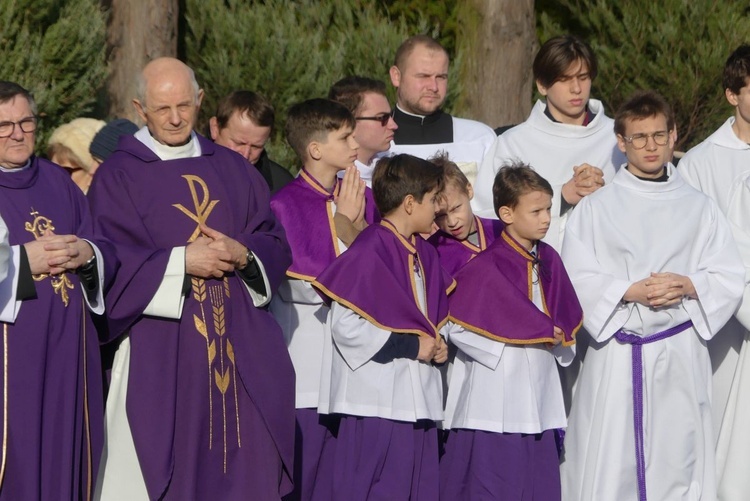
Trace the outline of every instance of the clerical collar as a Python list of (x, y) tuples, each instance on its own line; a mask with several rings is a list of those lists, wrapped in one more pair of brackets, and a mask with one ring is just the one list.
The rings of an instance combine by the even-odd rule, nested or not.
[[(631, 172), (632, 175), (638, 179), (643, 181), (656, 182), (665, 182), (669, 180), (668, 168), (664, 165), (662, 175), (657, 178), (648, 178), (635, 175)], [(630, 172), (626, 165), (625, 169), (626, 168)]]
[[(587, 103), (585, 116), (583, 121), (582, 126), (588, 126), (595, 117), (596, 115), (592, 113)], [(552, 122), (557, 123), (562, 123), (553, 116), (549, 109), (549, 105), (545, 105), (544, 113)]]
[(407, 124), (411, 125), (415, 124), (422, 125), (427, 125), (439, 121), (444, 112), (439, 109), (429, 115), (424, 116), (410, 113), (405, 111), (396, 103), (394, 114), (394, 119), (397, 123), (402, 120)]
[(7, 168), (0, 166), (0, 172), (7, 173), (15, 173), (23, 171), (27, 169), (31, 166), (31, 158), (29, 158), (25, 164), (23, 166), (15, 168)]
[(200, 156), (202, 152), (195, 133), (191, 131), (190, 139), (185, 145), (177, 146), (169, 146), (162, 144), (155, 140), (146, 125), (134, 134), (135, 137), (151, 150), (162, 160), (169, 160), (189, 158)]

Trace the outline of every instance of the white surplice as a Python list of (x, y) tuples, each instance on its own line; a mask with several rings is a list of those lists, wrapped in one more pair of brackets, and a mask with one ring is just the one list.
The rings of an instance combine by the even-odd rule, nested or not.
[[(566, 426), (566, 415), (560, 378), (557, 369), (557, 364), (568, 366), (575, 355), (575, 345), (566, 347), (559, 344), (551, 350), (545, 345), (511, 345), (474, 333), (457, 324), (448, 323), (448, 341), (458, 347), (449, 383), (443, 428), (480, 430), (498, 433), (514, 433), (533, 434)], [(534, 303), (543, 310), (539, 280), (532, 285)]]
[(550, 183), (553, 189), (552, 221), (544, 241), (560, 252), (566, 215), (561, 213), (561, 188), (573, 176), (573, 167), (585, 163), (602, 169), (607, 184), (613, 178), (617, 167), (624, 162), (624, 157), (617, 147), (613, 126), (613, 120), (605, 115), (602, 102), (592, 99), (588, 103), (589, 109), (595, 116), (587, 126), (572, 125), (554, 122), (545, 115), (546, 103), (538, 100), (526, 121), (498, 136), (481, 165), (474, 186), (475, 196), (471, 203), (478, 216), (498, 218), (493, 209), (492, 188), (495, 176), (502, 165), (511, 161), (519, 160), (528, 164)]
[[(745, 501), (750, 495), (750, 477), (743, 470), (750, 461), (750, 448), (738, 445), (742, 440), (750, 437), (745, 424), (750, 417), (750, 401), (742, 402), (737, 399), (750, 400), (750, 386), (746, 381), (750, 375), (750, 319), (742, 320), (739, 313), (708, 344), (713, 367), (713, 412), (717, 449), (717, 472), (719, 483), (719, 496), (722, 501)], [(686, 153), (680, 162), (678, 168), (688, 183), (710, 196), (739, 228), (747, 228), (750, 223), (750, 212), (741, 213), (738, 209), (746, 202), (734, 199), (744, 197), (741, 193), (744, 179), (750, 172), (750, 145), (739, 139), (732, 128), (736, 118), (731, 117), (707, 139)], [(739, 312), (750, 309), (750, 300), (744, 300)]]
[(492, 128), (482, 123), (473, 120), (451, 117), (453, 124), (453, 141), (449, 143), (417, 144), (395, 144), (392, 140), (389, 152), (392, 155), (406, 153), (420, 158), (427, 159), (441, 152), (447, 153), (451, 161), (455, 162), (473, 185), (475, 181), (479, 167), (495, 140), (496, 136)]
[[(744, 270), (727, 222), (715, 202), (688, 185), (669, 163), (667, 182), (642, 181), (622, 167), (611, 184), (584, 199), (572, 212), (568, 220), (562, 256), (584, 310), (584, 326), (592, 337), (573, 401), (565, 443), (565, 458), (561, 468), (564, 501), (636, 501), (638, 497), (633, 420), (632, 347), (612, 339), (619, 329), (644, 338), (691, 320), (694, 327), (669, 338), (643, 346), (643, 420), (647, 494), (651, 500), (715, 500), (716, 490), (714, 447), (711, 412), (711, 368), (706, 343), (730, 318), (740, 300), (744, 285)], [(685, 299), (673, 307), (656, 309), (633, 303), (623, 303), (622, 298), (630, 285), (649, 276), (651, 272), (671, 272), (690, 277), (699, 299)]]

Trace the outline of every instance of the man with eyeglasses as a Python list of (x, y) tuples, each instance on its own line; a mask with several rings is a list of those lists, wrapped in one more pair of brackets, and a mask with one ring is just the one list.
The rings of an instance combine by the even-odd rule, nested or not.
[(270, 210), (270, 193), (264, 178), (242, 157), (193, 132), (203, 94), (191, 69), (176, 58), (158, 58), (147, 64), (140, 75), (134, 105), (145, 126), (133, 135), (121, 138), (118, 148), (100, 167), (89, 193), (97, 232), (116, 244), (122, 264), (108, 293), (109, 333), (104, 342), (119, 343), (113, 362), (111, 386), (106, 409), (106, 444), (96, 495), (101, 500), (278, 499), (290, 490), (294, 441), (294, 373), (279, 326), (265, 308), (291, 262), (290, 251), (282, 229)]
[[(427, 159), (442, 151), (465, 173), (470, 182), (474, 184), (478, 167), (496, 138), (494, 131), (486, 125), (476, 121), (454, 117), (441, 109), (447, 95), (449, 59), (447, 52), (439, 42), (426, 35), (416, 35), (405, 40), (396, 51), (394, 64), (389, 71), (391, 83), (396, 88), (397, 100), (393, 116), (398, 128), (394, 136), (392, 150), (393, 154), (404, 153)], [(492, 184), (491, 180), (487, 188), (491, 190)]]
[(473, 204), (476, 212), (487, 217), (494, 217), (493, 208), (492, 182), (498, 170), (506, 163), (517, 159), (532, 165), (552, 186), (554, 191), (551, 224), (544, 241), (560, 252), (567, 212), (584, 197), (594, 192), (614, 177), (616, 169), (625, 162), (625, 158), (617, 148), (612, 119), (606, 116), (602, 102), (590, 98), (591, 85), (597, 74), (598, 66), (595, 54), (583, 40), (568, 34), (552, 38), (543, 44), (532, 63), (537, 90), (546, 99), (537, 101), (527, 120), (498, 136), (479, 169)]
[(209, 129), (210, 135), (215, 143), (228, 148), (238, 153), (248, 160), (261, 174), (268, 184), (272, 194), (276, 192), (294, 179), (288, 170), (270, 159), (266, 150), (265, 146), (272, 133), (275, 117), (274, 109), (270, 102), (262, 96), (254, 92), (246, 90), (238, 90), (222, 98), (218, 104), (215, 116), (210, 118)]
[(372, 173), (376, 163), (389, 149), (395, 133), (398, 127), (393, 118), (391, 108), (386, 95), (386, 87), (382, 81), (360, 76), (350, 76), (336, 82), (329, 90), (328, 98), (341, 103), (348, 108), (355, 118), (356, 124), (354, 134), (359, 146), (357, 159), (355, 165), (367, 186), (371, 188)]
[(0, 308), (2, 392), (0, 417), (3, 448), (0, 459), (0, 499), (85, 499), (91, 496), (102, 443), (102, 380), (98, 338), (90, 314), (103, 314), (103, 278), (111, 278), (114, 268), (111, 248), (92, 237), (93, 227), (86, 198), (63, 169), (34, 155), (37, 124), (37, 110), (32, 94), (16, 83), (0, 80), (0, 215), (8, 226), (10, 253), (5, 245), (0, 245), (0, 263), (9, 265), (0, 282)]

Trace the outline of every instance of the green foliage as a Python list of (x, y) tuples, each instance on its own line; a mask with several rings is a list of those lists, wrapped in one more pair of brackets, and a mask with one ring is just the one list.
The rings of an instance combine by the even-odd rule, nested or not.
[(14, 81), (30, 90), (36, 99), (42, 122), (37, 137), (37, 151), (43, 151), (46, 146), (46, 139), (58, 125), (91, 112), (96, 104), (97, 92), (104, 85), (107, 71), (105, 57), (105, 14), (101, 11), (98, 0), (0, 0), (0, 52), (3, 56), (0, 65), (2, 79)]
[(343, 77), (356, 74), (381, 79), (386, 83), (393, 101), (393, 94), (388, 75), (396, 49), (404, 39), (415, 33), (428, 33), (427, 24), (414, 14), (409, 24), (403, 17), (389, 17), (383, 5), (376, 0), (333, 0), (322, 2), (311, 0), (269, 0), (261, 1), (221, 0), (186, 0), (187, 33), (185, 42), (187, 63), (195, 70), (199, 82), (206, 92), (201, 115), (202, 128), (213, 113), (218, 99), (234, 90), (247, 89), (261, 93), (273, 103), (277, 111), (276, 128), (269, 147), (272, 158), (296, 171), (298, 167), (296, 158), (283, 140), (282, 133), (287, 109), (292, 105), (306, 99), (326, 96), (331, 85)]
[(592, 94), (603, 101), (610, 114), (636, 89), (653, 89), (663, 94), (672, 105), (676, 113), (679, 138), (677, 149), (687, 149), (701, 141), (717, 128), (731, 113), (721, 85), (721, 74), (725, 61), (733, 49), (750, 39), (750, 14), (747, 2), (730, 2), (718, 0), (666, 0), (659, 2), (648, 0), (634, 0), (626, 2), (614, 2), (603, 0), (560, 0), (556, 2), (542, 1), (537, 5), (540, 36), (542, 40), (563, 33), (578, 34), (588, 41), (598, 56), (600, 69)]

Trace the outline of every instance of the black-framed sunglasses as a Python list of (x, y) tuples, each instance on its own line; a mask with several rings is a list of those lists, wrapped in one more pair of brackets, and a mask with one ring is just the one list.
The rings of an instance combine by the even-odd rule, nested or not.
[(385, 113), (374, 116), (367, 117), (363, 116), (354, 118), (356, 120), (367, 120), (378, 121), (381, 126), (385, 127), (391, 117), (390, 113)]

